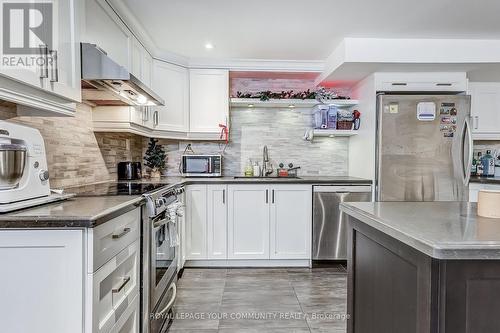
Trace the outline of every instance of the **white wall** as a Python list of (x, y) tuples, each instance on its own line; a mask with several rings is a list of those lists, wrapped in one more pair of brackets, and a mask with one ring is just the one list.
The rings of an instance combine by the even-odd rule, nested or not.
[(376, 128), (376, 99), (375, 76), (372, 74), (355, 85), (351, 92), (351, 98), (360, 100), (357, 108), (361, 113), (361, 123), (358, 135), (350, 137), (349, 146), (349, 175), (352, 176), (375, 180), (375, 150)]

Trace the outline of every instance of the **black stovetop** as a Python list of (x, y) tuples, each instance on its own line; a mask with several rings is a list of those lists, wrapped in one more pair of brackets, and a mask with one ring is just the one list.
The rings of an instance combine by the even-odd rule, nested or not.
[(168, 185), (167, 183), (149, 183), (127, 182), (108, 182), (102, 183), (80, 186), (81, 187), (74, 187), (67, 189), (67, 192), (75, 193), (79, 196), (107, 196), (130, 195), (141, 195), (145, 193), (149, 192)]

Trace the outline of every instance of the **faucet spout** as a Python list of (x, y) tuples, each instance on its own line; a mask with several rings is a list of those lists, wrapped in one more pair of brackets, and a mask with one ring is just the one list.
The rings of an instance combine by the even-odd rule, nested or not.
[(272, 174), (273, 170), (272, 169), (272, 165), (269, 164), (269, 159), (268, 148), (266, 144), (263, 148), (263, 161), (262, 172), (261, 176), (266, 177), (271, 174)]

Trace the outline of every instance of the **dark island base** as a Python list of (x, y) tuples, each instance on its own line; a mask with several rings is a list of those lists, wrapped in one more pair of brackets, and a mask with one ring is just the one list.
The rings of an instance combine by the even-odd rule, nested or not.
[(496, 333), (500, 332), (500, 260), (440, 260), (432, 258), (349, 216), (348, 241), (348, 311), (350, 315), (347, 333)]

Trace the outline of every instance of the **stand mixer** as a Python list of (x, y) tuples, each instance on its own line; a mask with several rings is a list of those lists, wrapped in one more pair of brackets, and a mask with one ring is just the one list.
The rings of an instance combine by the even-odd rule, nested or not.
[(50, 195), (49, 176), (43, 138), (38, 130), (28, 127), (4, 121), (0, 121), (0, 205), (8, 204), (42, 197), (46, 197)]

